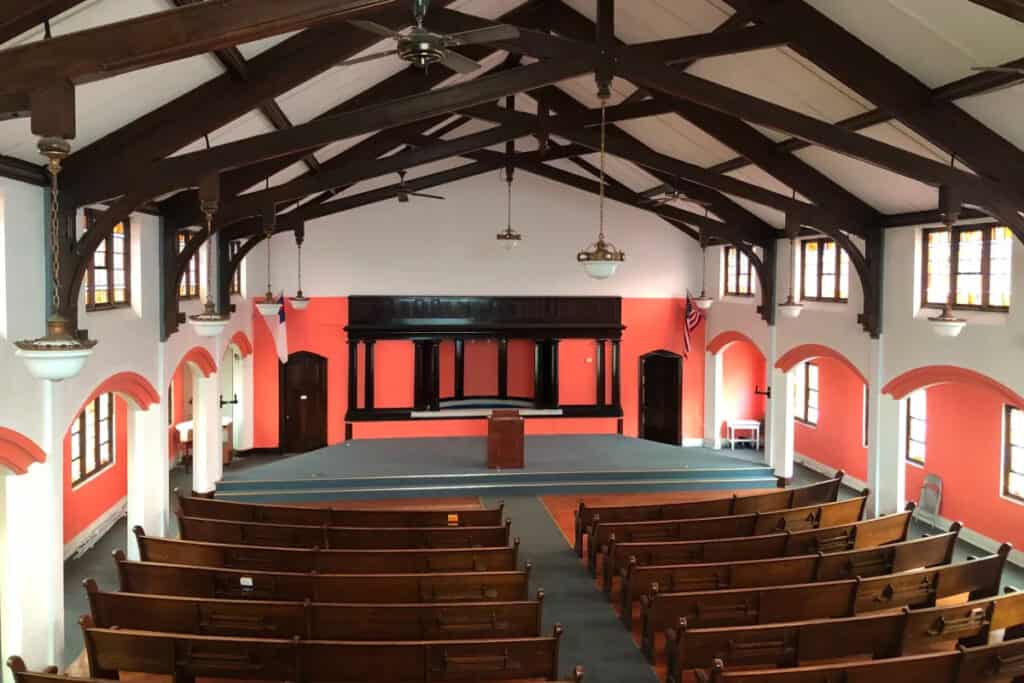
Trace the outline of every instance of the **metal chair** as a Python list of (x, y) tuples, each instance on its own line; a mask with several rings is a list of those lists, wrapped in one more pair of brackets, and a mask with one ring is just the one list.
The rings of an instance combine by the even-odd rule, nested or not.
[(929, 473), (924, 476), (919, 496), (919, 500), (914, 514), (919, 519), (936, 529), (940, 528), (939, 515), (941, 507), (942, 491), (943, 486), (942, 479), (938, 475)]

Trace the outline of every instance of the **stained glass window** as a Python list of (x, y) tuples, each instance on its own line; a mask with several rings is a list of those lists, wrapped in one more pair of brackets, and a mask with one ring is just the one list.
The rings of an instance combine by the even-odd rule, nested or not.
[(801, 242), (801, 298), (807, 300), (843, 302), (848, 301), (849, 291), (849, 257), (833, 240), (825, 239), (814, 239)]
[[(1010, 303), (1011, 289), (1011, 263), (1013, 236), (1007, 227), (980, 227), (962, 226), (953, 228), (953, 240), (951, 245), (948, 230), (938, 229), (925, 231), (924, 272), (922, 287), (922, 301), (925, 306), (939, 307), (946, 303), (951, 281), (954, 287), (954, 308), (1007, 311)], [(951, 271), (952, 263), (956, 267)]]
[[(112, 230), (111, 236), (101, 242), (94, 253), (86, 275), (86, 302), (87, 310), (99, 310), (127, 306), (131, 304), (130, 225), (126, 223), (118, 223)], [(97, 213), (87, 209), (86, 214), (86, 231), (96, 221)]]
[(734, 247), (725, 247), (725, 270), (726, 274), (725, 291), (726, 295), (741, 296), (752, 296), (754, 291), (753, 275), (749, 258), (746, 254)]
[[(235, 270), (231, 279), (230, 294), (237, 295), (241, 295), (241, 263)], [(235, 240), (228, 243), (228, 256), (229, 260), (236, 257), (240, 249), (241, 241)]]

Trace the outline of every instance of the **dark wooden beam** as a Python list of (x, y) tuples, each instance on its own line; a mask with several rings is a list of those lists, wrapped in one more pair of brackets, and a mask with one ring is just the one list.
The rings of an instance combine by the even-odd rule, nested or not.
[(396, 0), (291, 0), (286, 3), (269, 3), (258, 0), (209, 0), (195, 5), (145, 15), (119, 22), (0, 51), (0, 69), (5, 75), (0, 81), (0, 93), (33, 92), (40, 84), (66, 81), (82, 83), (156, 65), (239, 44), (324, 23), (357, 17), (369, 10), (392, 4)]
[(1019, 0), (969, 0), (970, 2), (1020, 22), (1024, 22), (1024, 3)]
[[(886, 228), (894, 228), (927, 225), (929, 224), (942, 225), (945, 219), (945, 213), (940, 207), (932, 210), (919, 211), (887, 215), (882, 218), (881, 227)], [(985, 219), (996, 220), (984, 212), (969, 208), (962, 208), (959, 215), (959, 221)]]
[(64, 12), (84, 2), (86, 0), (0, 0), (0, 44), (5, 43), (18, 36), (38, 26)]

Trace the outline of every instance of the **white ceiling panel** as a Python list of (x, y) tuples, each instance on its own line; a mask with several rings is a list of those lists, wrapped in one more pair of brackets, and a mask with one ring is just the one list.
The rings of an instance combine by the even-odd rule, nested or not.
[[(981, 122), (1005, 138), (1019, 149), (1024, 150), (1024, 118), (1020, 115), (1024, 108), (1024, 84), (974, 97), (958, 100), (958, 105)], [(1024, 53), (1024, 45), (1021, 46), (1022, 53)]]
[[(709, 32), (727, 19), (731, 12), (705, 0), (630, 0), (630, 2), (619, 3), (616, 8), (616, 36), (627, 43), (638, 43)], [(566, 4), (593, 21), (596, 15), (596, 4), (591, 0), (564, 0)]]

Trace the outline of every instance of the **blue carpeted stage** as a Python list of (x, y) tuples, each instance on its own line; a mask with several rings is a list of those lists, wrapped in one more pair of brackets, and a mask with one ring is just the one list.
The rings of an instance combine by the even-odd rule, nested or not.
[(525, 470), (491, 470), (487, 469), (484, 438), (424, 438), (356, 440), (300, 455), (284, 456), (253, 466), (227, 470), (217, 488), (219, 498), (266, 502), (289, 502), (400, 497), (496, 496), (507, 495), (600, 492), (657, 492), (661, 491), (772, 488), (777, 484), (770, 467), (765, 466), (759, 451), (716, 451), (704, 448), (683, 448), (615, 435), (527, 436)]

